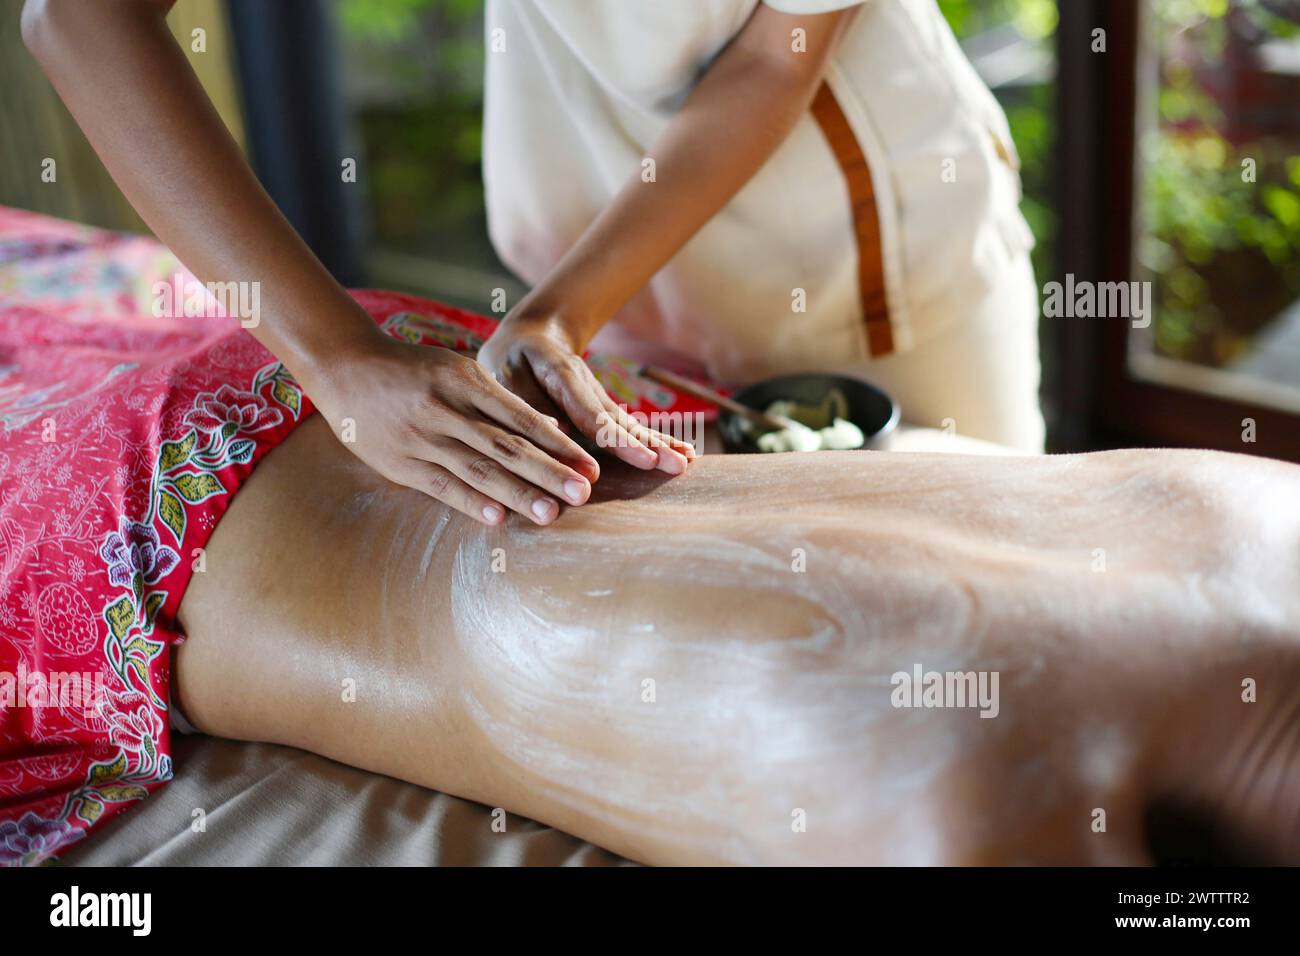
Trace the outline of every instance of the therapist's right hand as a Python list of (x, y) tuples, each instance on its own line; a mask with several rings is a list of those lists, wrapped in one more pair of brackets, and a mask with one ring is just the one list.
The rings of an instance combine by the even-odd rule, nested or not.
[(626, 463), (641, 469), (658, 469), (672, 475), (682, 474), (696, 452), (690, 444), (645, 426), (614, 402), (583, 360), (563, 323), (553, 316), (535, 316), (518, 313), (507, 316), (479, 352), (478, 361), (501, 384), (547, 414), (566, 417), (579, 432)]
[(303, 384), (341, 442), (369, 466), (392, 481), (416, 489), (487, 525), (499, 524), (510, 509), (539, 525), (549, 525), (559, 514), (559, 501), (581, 506), (600, 472), (597, 463), (559, 428), (556, 420), (540, 413), (499, 384), (473, 360), (447, 349), (420, 346), (377, 335), (331, 361), (329, 371)]

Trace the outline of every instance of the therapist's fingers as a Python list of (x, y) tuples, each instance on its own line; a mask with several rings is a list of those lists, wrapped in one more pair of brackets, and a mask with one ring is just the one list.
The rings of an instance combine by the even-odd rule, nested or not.
[(690, 461), (687, 455), (673, 447), (669, 437), (651, 429), (635, 420), (626, 410), (615, 402), (593, 377), (592, 385), (598, 390), (607, 415), (616, 423), (619, 430), (643, 446), (652, 449), (656, 457), (653, 467), (672, 475), (682, 474)]
[(534, 409), (548, 417), (562, 422), (567, 421), (562, 410), (551, 398), (539, 382), (531, 367), (527, 363), (512, 367), (505, 377), (497, 376), (498, 381)]
[(638, 433), (638, 437), (645, 443), (654, 443), (654, 447), (666, 446), (680, 454), (689, 461), (694, 460), (698, 454), (693, 444), (678, 438), (669, 433), (637, 424), (647, 434), (643, 436)]
[[(538, 525), (549, 525), (560, 513), (559, 502), (532, 482), (524, 479), (494, 457), (466, 444), (447, 437), (438, 440), (430, 451), (436, 463), (469, 488), (512, 510)], [(484, 511), (484, 519), (491, 523), (495, 522)], [(512, 468), (518, 468), (517, 459), (512, 461)]]
[(685, 444), (685, 450), (672, 437), (634, 422), (634, 433), (641, 442), (654, 448), (659, 455), (659, 469), (671, 474), (682, 474), (691, 460), (695, 457), (693, 448)]
[(587, 477), (575, 468), (569, 468), (523, 438), (485, 421), (480, 427), (471, 430), (461, 439), (464, 444), (486, 456), (504, 470), (573, 505), (583, 505), (590, 496), (591, 486)]
[(402, 484), (422, 492), (475, 520), (488, 525), (498, 525), (505, 516), (505, 509), (492, 498), (472, 488), (446, 468), (435, 463), (419, 459), (410, 459), (407, 470), (399, 476)]
[(574, 356), (573, 360), (553, 361), (544, 356), (539, 356), (534, 362), (534, 369), (542, 385), (582, 434), (630, 465), (645, 470), (655, 468), (659, 460), (658, 453), (638, 440), (608, 408), (612, 403), (581, 359)]
[[(485, 443), (496, 447), (492, 455), (512, 470), (522, 474), (521, 467), (548, 463), (555, 476), (561, 473), (563, 462), (578, 472), (589, 483), (599, 477), (599, 464), (560, 428), (556, 418), (541, 413), (519, 396), (501, 385), (485, 373), (480, 372), (484, 387), (473, 395), (472, 401), (477, 410), (505, 429), (496, 428), (484, 423), (460, 422), (457, 437), (474, 447), (484, 448)], [(505, 439), (508, 433), (526, 440)], [(558, 489), (563, 484), (561, 479), (553, 485)]]

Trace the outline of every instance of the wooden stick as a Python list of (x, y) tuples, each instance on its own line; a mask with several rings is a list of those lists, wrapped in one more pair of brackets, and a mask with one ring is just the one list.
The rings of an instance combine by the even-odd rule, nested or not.
[(779, 430), (791, 427), (794, 423), (790, 419), (771, 415), (744, 405), (701, 385), (667, 370), (644, 365), (638, 373), (643, 377), (677, 391), (685, 393), (728, 411), (741, 416), (767, 430)]

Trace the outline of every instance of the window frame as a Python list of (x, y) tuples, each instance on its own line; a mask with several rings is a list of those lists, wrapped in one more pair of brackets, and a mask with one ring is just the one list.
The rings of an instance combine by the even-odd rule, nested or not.
[[(1137, 277), (1134, 242), (1136, 232), (1138, 100), (1143, 80), (1143, 38), (1149, 22), (1149, 4), (1123, 0), (1063, 2), (1058, 30), (1061, 115), (1083, 117), (1080, 121), (1061, 124), (1058, 144), (1062, 182), (1073, 185), (1061, 191), (1062, 215), (1061, 272), (1095, 277), (1097, 281), (1130, 281)], [(1261, 455), (1300, 462), (1300, 415), (1276, 408), (1137, 377), (1129, 366), (1130, 324), (1097, 320), (1067, 323), (1059, 332), (1063, 378), (1061, 395), (1062, 443), (1068, 450), (1126, 445), (1190, 446)], [(1105, 29), (1108, 53), (1090, 53), (1093, 29)], [(1244, 418), (1255, 422), (1255, 443), (1243, 442)]]

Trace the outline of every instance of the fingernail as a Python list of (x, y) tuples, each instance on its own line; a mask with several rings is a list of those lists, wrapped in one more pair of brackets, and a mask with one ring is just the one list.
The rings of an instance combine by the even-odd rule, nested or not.
[(535, 517), (540, 521), (547, 521), (554, 517), (558, 510), (558, 506), (552, 501), (548, 499), (538, 499), (532, 504), (531, 509)]
[(587, 483), (578, 479), (569, 479), (564, 482), (564, 490), (567, 499), (575, 504), (581, 504), (585, 499), (588, 488)]
[(652, 468), (658, 465), (660, 457), (656, 452), (651, 449), (643, 447), (642, 454), (638, 456), (645, 463), (645, 467)]
[(665, 451), (660, 452), (658, 465), (659, 469), (668, 474), (675, 475), (682, 473), (685, 469), (686, 461), (684, 457), (674, 451)]
[(489, 523), (494, 524), (500, 521), (503, 516), (503, 510), (499, 507), (495, 505), (485, 505), (482, 510), (483, 517)]

